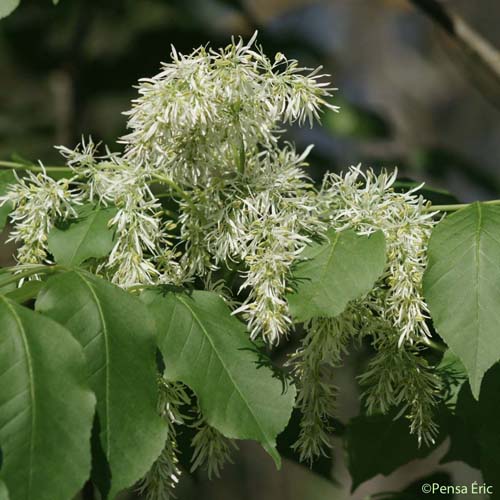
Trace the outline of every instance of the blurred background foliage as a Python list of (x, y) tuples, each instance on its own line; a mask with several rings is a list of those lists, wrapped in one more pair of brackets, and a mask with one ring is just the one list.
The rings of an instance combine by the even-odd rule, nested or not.
[[(500, 196), (500, 86), (448, 39), (442, 30), (408, 0), (61, 0), (55, 7), (50, 0), (23, 0), (14, 14), (0, 21), (0, 159), (41, 160), (47, 165), (62, 163), (52, 145), (56, 143), (72, 147), (87, 134), (117, 150), (116, 139), (124, 133), (126, 121), (121, 112), (129, 108), (137, 79), (157, 73), (160, 61), (168, 61), (171, 43), (182, 53), (209, 42), (215, 47), (227, 44), (230, 35), (250, 36), (258, 28), (259, 39), (268, 55), (280, 51), (308, 66), (324, 65), (338, 89), (334, 101), (341, 106), (340, 114), (326, 113), (322, 125), (309, 129), (292, 128), (286, 136), (301, 148), (312, 142), (316, 145), (310, 158), (310, 175), (318, 181), (326, 170), (341, 170), (359, 162), (377, 169), (398, 167), (403, 181), (425, 181), (440, 190), (426, 194), (441, 201), (449, 190), (462, 202)], [(404, 498), (421, 498), (413, 482), (426, 474), (437, 473), (447, 477), (481, 479), (472, 469), (457, 464), (445, 467), (436, 465), (445, 452), (446, 443), (429, 458), (408, 464), (387, 478), (380, 476), (362, 485), (352, 496), (340, 440), (334, 462), (321, 463), (314, 472), (287, 460), (282, 473), (276, 473), (270, 460), (253, 444), (243, 443), (235, 464), (226, 468), (222, 480), (210, 482), (201, 474), (185, 479), (179, 491), (179, 499), (301, 500), (363, 498), (372, 493), (407, 488)], [(454, 10), (493, 45), (500, 48), (500, 2), (496, 0), (446, 0), (442, 4)], [(345, 422), (359, 411), (359, 395), (352, 381), (356, 359), (336, 374), (343, 388), (339, 404), (340, 418)]]

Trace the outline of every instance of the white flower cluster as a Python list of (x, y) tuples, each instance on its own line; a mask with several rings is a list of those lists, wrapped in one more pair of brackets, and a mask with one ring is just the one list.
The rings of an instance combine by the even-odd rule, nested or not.
[(10, 219), (14, 226), (7, 241), (13, 241), (19, 244), (16, 256), (18, 264), (32, 264), (49, 263), (47, 246), (49, 233), (57, 219), (64, 219), (76, 216), (75, 206), (82, 204), (82, 197), (78, 190), (71, 188), (72, 179), (64, 179), (56, 181), (48, 176), (43, 172), (36, 174), (29, 172), (25, 178), (17, 178), (17, 183), (11, 184), (5, 195), (0, 196), (0, 207), (7, 203), (12, 203), (13, 209), (10, 213)]
[(178, 283), (181, 279), (178, 264), (175, 263), (168, 232), (173, 226), (172, 222), (163, 220), (161, 205), (153, 194), (149, 186), (151, 179), (146, 173), (137, 169), (118, 154), (107, 151), (102, 157), (98, 155), (96, 145), (89, 139), (74, 150), (63, 147), (58, 148), (77, 177), (81, 180), (80, 185), (83, 195), (89, 203), (97, 202), (104, 206), (112, 205), (119, 210), (109, 223), (115, 230), (115, 245), (108, 259), (98, 269), (106, 272), (112, 282), (125, 287), (166, 282)]
[(371, 292), (365, 297), (351, 303), (343, 314), (334, 320), (318, 318), (305, 325), (307, 333), (301, 346), (292, 357), (291, 362), (299, 384), (298, 402), (302, 410), (301, 432), (296, 445), (304, 459), (312, 460), (325, 452), (325, 448), (329, 446), (328, 425), (335, 398), (335, 388), (324, 373), (329, 367), (338, 365), (343, 349), (353, 339), (369, 335), (377, 352), (360, 380), (364, 388), (368, 412), (385, 412), (398, 406), (410, 421), (410, 431), (418, 436), (419, 441), (431, 443), (438, 429), (434, 421), (434, 409), (439, 400), (440, 380), (418, 353), (430, 335), (426, 322), (428, 310), (422, 295), (422, 279), (426, 264), (426, 248), (432, 229), (437, 222), (435, 215), (427, 210), (428, 203), (415, 193), (419, 188), (401, 194), (393, 189), (397, 171), (390, 174), (384, 171), (377, 175), (371, 170), (363, 172), (358, 165), (342, 175), (330, 173), (326, 175), (318, 199), (322, 214), (336, 230), (354, 229), (358, 234), (371, 234), (379, 229), (383, 232), (386, 240), (387, 264), (384, 272)]
[(290, 145), (283, 148), (278, 144), (281, 124), (317, 120), (321, 107), (338, 109), (327, 102), (331, 89), (320, 79), (319, 68), (307, 74), (294, 60), (290, 61), (279, 53), (273, 62), (255, 44), (255, 35), (247, 44), (240, 40), (219, 51), (201, 47), (187, 57), (172, 50), (172, 62), (164, 65), (158, 76), (140, 81), (138, 98), (129, 112), (128, 127), (133, 131), (121, 140), (125, 145), (124, 160), (133, 165), (137, 172), (176, 186), (171, 193), (179, 199), (179, 223), (181, 244), (184, 248), (181, 264), (185, 277), (202, 277), (215, 269), (236, 267), (245, 280), (240, 290), (248, 295), (237, 312), (245, 313), (253, 338), (260, 334), (271, 343), (277, 343), (291, 324), (285, 299), (286, 281), (292, 263), (308, 241), (308, 235), (317, 232), (320, 225), (313, 188), (301, 169), (308, 151), (299, 156)]
[[(255, 43), (255, 36), (247, 43), (238, 40), (219, 52), (201, 47), (186, 57), (172, 50), (172, 63), (164, 64), (160, 74), (140, 82), (139, 95), (128, 114), (130, 133), (121, 140), (125, 145), (124, 155), (107, 152), (100, 156), (91, 140), (72, 150), (59, 148), (74, 173), (79, 196), (87, 202), (116, 206), (118, 212), (110, 222), (115, 231), (115, 245), (109, 257), (98, 269), (118, 285), (125, 287), (162, 283), (181, 283), (198, 277), (202, 279), (218, 268), (235, 268), (243, 279), (241, 312), (246, 317), (253, 337), (261, 335), (271, 343), (277, 343), (291, 325), (285, 298), (286, 283), (291, 265), (309, 240), (309, 236), (321, 230), (315, 191), (302, 170), (309, 149), (300, 156), (291, 145), (279, 145), (282, 124), (318, 119), (320, 108), (338, 109), (327, 101), (331, 92), (318, 69), (308, 72), (279, 53), (272, 62)], [(176, 224), (167, 219), (150, 186), (162, 182), (179, 202), (179, 241), (175, 250), (171, 243)]]
[(351, 228), (360, 234), (370, 234), (380, 229), (385, 235), (387, 254), (387, 267), (376, 288), (369, 298), (382, 317), (386, 319), (399, 333), (399, 345), (425, 340), (430, 335), (426, 322), (428, 310), (422, 295), (422, 279), (427, 260), (426, 255), (427, 244), (433, 228), (437, 222), (434, 213), (425, 210), (428, 204), (422, 197), (415, 194), (421, 186), (407, 192), (401, 193), (394, 190), (393, 185), (397, 176), (397, 169), (390, 174), (384, 171), (378, 176), (371, 170), (363, 172), (358, 164), (343, 175), (331, 173), (326, 175), (320, 194), (320, 202), (333, 227), (339, 230)]
[[(305, 325), (307, 335), (290, 362), (299, 385), (298, 406), (304, 413), (297, 447), (303, 460), (312, 460), (330, 445), (330, 423), (334, 408), (335, 389), (331, 381), (331, 368), (338, 365), (350, 341), (369, 335), (378, 351), (361, 380), (367, 387), (366, 399), (369, 410), (385, 410), (400, 405), (411, 421), (411, 430), (427, 441), (436, 431), (432, 416), (440, 383), (417, 354), (429, 335), (426, 320), (428, 313), (421, 291), (427, 243), (436, 219), (424, 200), (413, 191), (401, 194), (394, 190), (396, 174), (363, 172), (358, 165), (342, 175), (327, 174), (319, 193), (303, 170), (309, 149), (301, 154), (280, 141), (282, 124), (314, 122), (322, 107), (337, 110), (328, 100), (333, 89), (323, 82), (320, 70), (305, 70), (279, 53), (272, 61), (254, 44), (255, 37), (246, 44), (240, 40), (217, 52), (202, 46), (186, 57), (172, 49), (172, 63), (164, 64), (158, 76), (140, 81), (139, 94), (127, 116), (130, 133), (121, 139), (125, 152), (99, 154), (91, 139), (75, 149), (59, 148), (72, 172), (72, 178), (55, 181), (43, 173), (29, 174), (10, 188), (0, 201), (15, 206), (10, 218), (15, 226), (9, 238), (21, 244), (17, 257), (20, 264), (48, 262), (47, 237), (56, 220), (76, 216), (75, 206), (88, 202), (118, 209), (110, 224), (115, 230), (115, 245), (109, 256), (98, 264), (97, 271), (124, 288), (165, 283), (181, 284), (194, 279), (220, 290), (217, 272), (235, 275), (240, 290), (228, 300), (247, 321), (252, 338), (261, 336), (270, 344), (278, 344), (292, 325), (286, 300), (291, 268), (312, 238), (332, 227), (339, 231), (351, 228), (361, 235), (383, 230), (387, 248), (387, 267), (369, 295), (352, 303), (342, 315), (335, 319), (315, 318)], [(161, 382), (161, 410), (171, 430), (165, 450), (144, 482), (151, 498), (169, 495), (178, 477), (174, 424), (181, 420), (175, 409), (187, 400), (181, 388)], [(230, 449), (227, 440), (199, 420), (194, 467), (207, 460), (209, 472), (217, 473)], [(156, 189), (161, 184), (177, 206), (173, 219), (163, 207)]]
[(180, 217), (181, 237), (185, 244), (185, 252), (182, 259), (185, 268), (190, 268), (193, 274), (202, 274), (221, 266), (236, 267), (244, 279), (239, 291), (248, 291), (246, 300), (235, 312), (245, 314), (253, 338), (260, 334), (271, 343), (277, 343), (290, 327), (291, 322), (285, 297), (290, 269), (297, 256), (310, 240), (309, 235), (316, 233), (323, 227), (316, 204), (316, 195), (310, 182), (301, 169), (306, 154), (298, 156), (292, 147), (288, 147), (264, 152), (249, 160), (253, 170), (258, 170), (254, 163), (259, 163), (260, 174), (220, 180), (212, 190), (196, 189), (192, 191), (191, 205), (181, 201), (182, 211)]
[(262, 148), (267, 149), (277, 144), (279, 137), (279, 126), (284, 123), (302, 122), (319, 118), (319, 108), (324, 107), (338, 109), (327, 102), (331, 89), (321, 80), (325, 75), (319, 75), (320, 67), (306, 75), (296, 60), (288, 60), (279, 53), (273, 62), (255, 45), (256, 33), (246, 45), (242, 40), (218, 51), (201, 47), (186, 57), (172, 48), (172, 63), (163, 64), (162, 70), (156, 77), (141, 80), (138, 97), (129, 113), (128, 127), (133, 131), (121, 140), (126, 146), (126, 157), (143, 168), (158, 171), (182, 186), (197, 186), (210, 189), (214, 182), (238, 171), (258, 175), (259, 169), (251, 173), (246, 160), (255, 156)]

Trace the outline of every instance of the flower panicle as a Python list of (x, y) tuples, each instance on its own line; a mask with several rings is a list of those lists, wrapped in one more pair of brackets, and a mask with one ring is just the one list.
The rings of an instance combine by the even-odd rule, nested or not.
[(126, 156), (145, 169), (159, 171), (188, 185), (206, 184), (215, 175), (234, 172), (239, 162), (235, 160), (242, 151), (256, 154), (260, 148), (276, 145), (280, 134), (280, 124), (297, 122), (302, 125), (306, 120), (312, 125), (315, 120), (319, 120), (321, 108), (338, 110), (329, 100), (333, 89), (322, 81), (327, 75), (318, 74), (320, 69), (305, 73), (295, 60), (288, 61), (281, 53), (272, 62), (255, 43), (256, 34), (247, 44), (241, 39), (218, 51), (201, 47), (186, 56), (173, 49), (171, 63), (163, 63), (160, 73), (151, 78), (142, 79), (138, 85), (139, 97), (133, 101), (132, 109), (127, 112), (129, 133), (120, 140), (125, 146)]
[(115, 230), (115, 244), (107, 260), (98, 266), (97, 271), (109, 277), (112, 282), (124, 288), (162, 283), (170, 283), (179, 284), (182, 280), (182, 273), (173, 250), (169, 233), (175, 226), (172, 221), (165, 221), (162, 215), (162, 207), (152, 192), (150, 186), (152, 180), (148, 172), (137, 168), (118, 153), (111, 153), (107, 147), (104, 154), (99, 154), (99, 147), (90, 138), (71, 150), (65, 147), (58, 147), (68, 164), (79, 178), (83, 178), (84, 182), (79, 183), (82, 194), (90, 203), (116, 207), (117, 211), (108, 224)]
[(381, 229), (385, 236), (387, 252), (387, 264), (384, 274), (379, 281), (379, 287), (386, 289), (386, 293), (379, 293), (372, 295), (373, 300), (379, 301), (379, 309), (400, 333), (398, 342), (400, 346), (404, 343), (416, 343), (429, 337), (430, 333), (426, 321), (429, 316), (428, 308), (423, 298), (422, 289), (422, 280), (427, 261), (426, 248), (433, 228), (437, 222), (433, 214), (427, 212), (428, 203), (413, 190), (405, 193), (397, 192), (394, 188), (397, 170), (390, 173), (384, 170), (378, 176), (370, 169), (363, 173), (359, 165), (342, 174), (326, 174), (320, 194), (320, 203), (332, 226), (339, 230), (351, 228), (360, 234), (370, 234)]
[(75, 207), (83, 203), (83, 198), (80, 192), (71, 186), (72, 179), (63, 178), (57, 181), (48, 176), (41, 165), (42, 171), (38, 173), (26, 172), (25, 177), (20, 177), (15, 173), (18, 182), (9, 185), (6, 193), (0, 197), (0, 207), (7, 203), (11, 203), (13, 208), (9, 216), (13, 226), (7, 241), (12, 241), (18, 244), (16, 259), (20, 265), (50, 263), (48, 252), (48, 235), (58, 219), (65, 219), (78, 216)]

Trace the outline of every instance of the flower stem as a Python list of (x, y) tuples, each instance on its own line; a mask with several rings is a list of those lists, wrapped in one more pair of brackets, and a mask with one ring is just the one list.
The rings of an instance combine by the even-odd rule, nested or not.
[(446, 346), (440, 344), (430, 339), (427, 339), (428, 346), (436, 351), (444, 353), (446, 350)]
[(44, 172), (42, 171), (51, 172), (73, 172), (69, 167), (61, 166), (43, 166), (27, 164), (17, 162), (5, 161), (0, 161), (0, 168), (38, 172)]
[(153, 174), (152, 177), (161, 183), (167, 185), (189, 204), (192, 209), (196, 211), (196, 207), (192, 201), (190, 195), (179, 186), (176, 182), (165, 176), (158, 174)]
[[(470, 206), (474, 203), (464, 203), (462, 204), (436, 205), (430, 205), (424, 210), (429, 212), (434, 211), (448, 212), (452, 212), (457, 211)], [(500, 198), (495, 200), (490, 200), (481, 202), (479, 203), (490, 205), (500, 205)]]

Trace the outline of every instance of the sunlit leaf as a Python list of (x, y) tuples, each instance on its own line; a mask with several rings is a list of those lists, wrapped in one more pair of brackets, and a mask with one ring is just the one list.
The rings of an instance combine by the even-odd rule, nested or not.
[(75, 495), (90, 473), (90, 436), (94, 411), (95, 399), (86, 382), (87, 371), (81, 347), (64, 327), (0, 295), (0, 442), (2, 447), (3, 461), (0, 476), (5, 483), (12, 498), (16, 500), (67, 500)]

